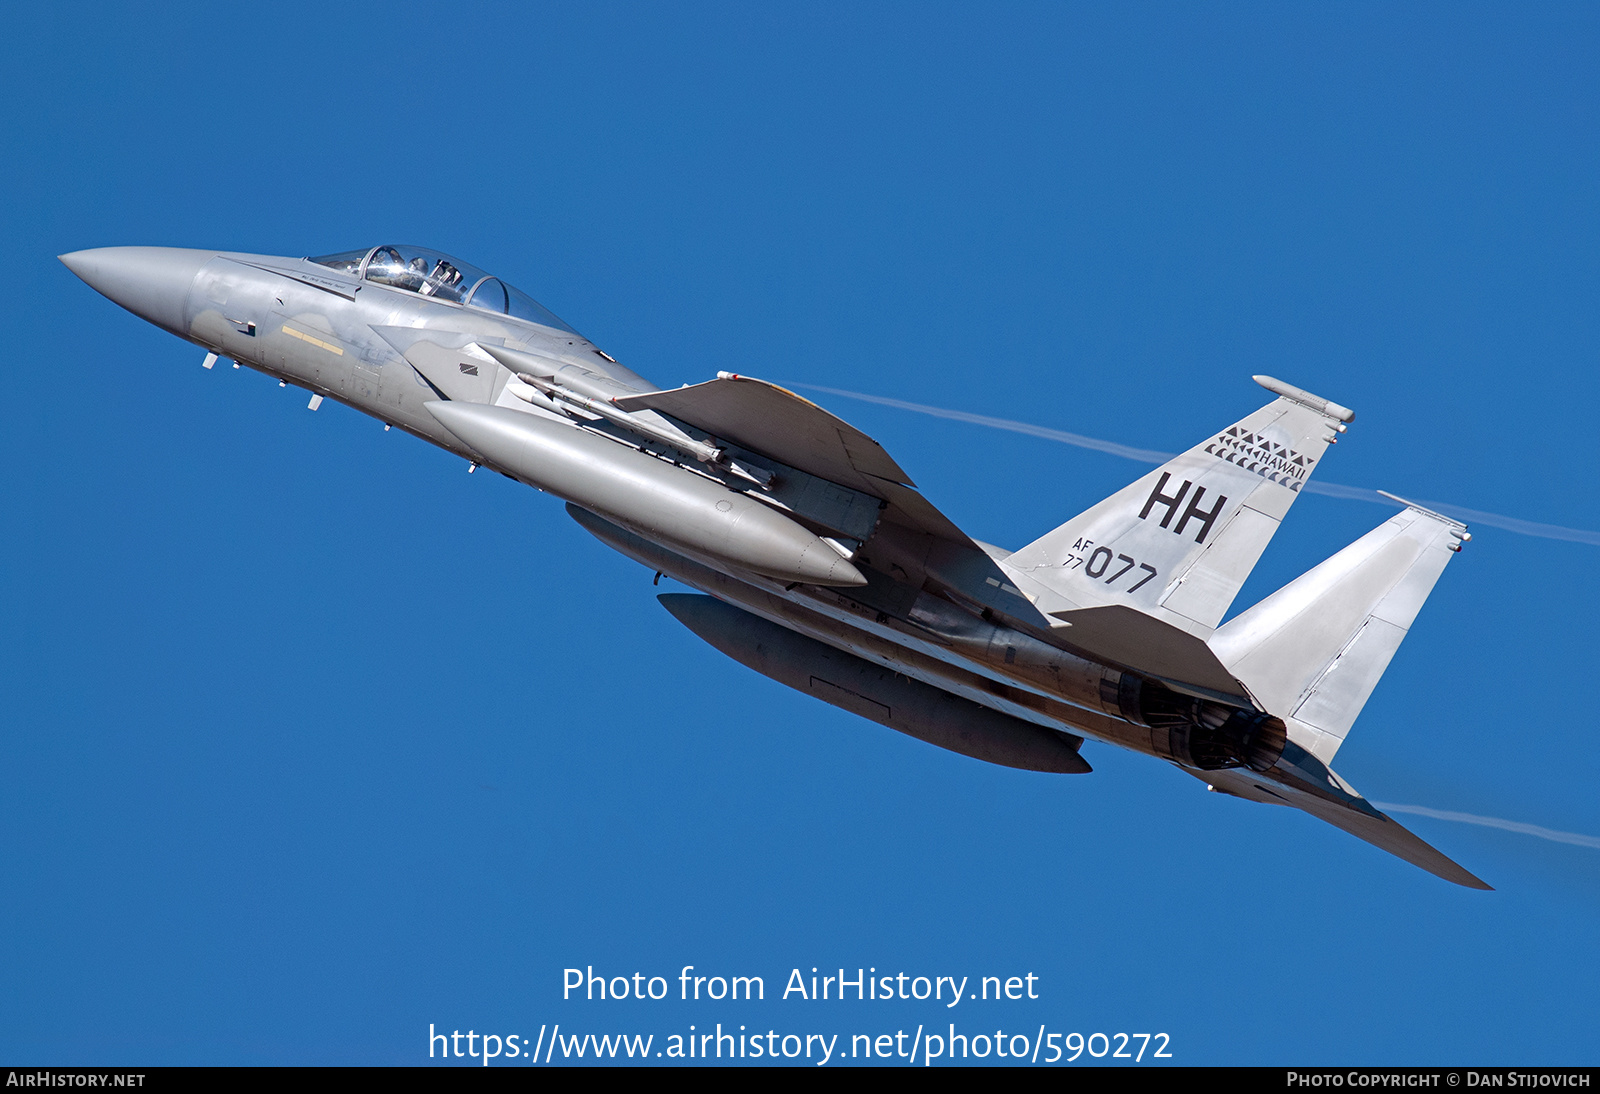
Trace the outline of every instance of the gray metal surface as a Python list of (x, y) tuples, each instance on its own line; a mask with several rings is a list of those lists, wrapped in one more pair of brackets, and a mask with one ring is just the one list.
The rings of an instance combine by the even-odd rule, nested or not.
[(870, 437), (800, 396), (762, 380), (732, 375), (664, 392), (499, 278), (437, 251), (400, 244), (313, 259), (171, 248), (102, 248), (60, 256), (82, 280), (125, 309), (204, 348), (206, 369), (224, 357), (308, 390), (312, 410), (328, 397), (568, 501), (568, 512), (605, 544), (712, 597), (663, 597), (670, 610), (711, 644), (774, 679), (913, 736), (987, 761), (1057, 773), (1088, 771), (1075, 746), (1086, 738), (1168, 760), (1223, 794), (1300, 808), (1459, 885), (1487, 886), (1375, 809), (1328, 766), (1446, 564), (1467, 538), (1461, 526), (1414, 506), (1220, 629), (1216, 627), (1328, 446), (1354, 416), (1350, 409), (1270, 377), (1255, 378), (1278, 397), (1014, 554), (971, 539), (913, 487), (910, 476)]
[(1417, 508), (1409, 508), (1228, 623), (1212, 636), (1210, 645), (1264, 707), (1281, 713), (1310, 752), (1330, 764), (1452, 555), (1459, 550), (1463, 534), (1460, 523)]
[(728, 374), (694, 386), (622, 398), (621, 405), (628, 409), (645, 408), (663, 411), (687, 423), (751, 448), (767, 451), (779, 460), (834, 481), (872, 486), (872, 478), (914, 486), (905, 471), (874, 440), (803, 397), (769, 382)]
[(506, 408), (445, 401), (426, 403), (427, 410), (486, 463), (533, 486), (605, 516), (653, 540), (782, 581), (845, 586), (866, 584), (866, 579), (840, 552), (784, 515), (714, 481), (583, 430)]
[(190, 291), (200, 270), (214, 258), (214, 253), (200, 250), (152, 247), (120, 247), (87, 250), (61, 256), (63, 263), (90, 286), (139, 317), (176, 334), (187, 334), (186, 312)]
[(1005, 715), (834, 648), (703, 594), (664, 594), (657, 597), (675, 618), (716, 649), (749, 667), (800, 692), (945, 749), (1004, 766), (1052, 773), (1086, 773), (1092, 770), (1076, 750), (1083, 740)]

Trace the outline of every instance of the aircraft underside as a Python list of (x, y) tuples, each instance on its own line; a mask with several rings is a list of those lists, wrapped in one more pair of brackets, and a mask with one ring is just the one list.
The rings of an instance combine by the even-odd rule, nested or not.
[[(1168, 727), (1140, 725), (1069, 704), (985, 673), (972, 663), (956, 664), (931, 652), (938, 644), (912, 640), (876, 621), (862, 626), (859, 615), (873, 610), (844, 594), (781, 588), (754, 575), (733, 575), (660, 546), (570, 503), (567, 510), (580, 525), (621, 553), (706, 595), (660, 597), (673, 615), (719, 651), (803, 693), (940, 747), (1004, 766), (1059, 773), (1088, 773), (1092, 767), (1076, 754), (1084, 736), (1167, 760), (1218, 792), (1256, 802), (1296, 807), (1457, 884), (1482, 889), (1490, 887), (1369, 804), (1324, 766), (1291, 745), (1286, 749), (1298, 763), (1259, 771), (1242, 764), (1204, 769), (1176, 759), (1161, 740)], [(729, 618), (729, 613), (754, 617), (775, 629), (794, 633), (848, 657), (971, 702), (970, 708), (929, 713), (924, 696), (886, 693), (893, 682), (867, 675), (838, 658), (800, 664), (800, 671), (787, 673), (754, 653), (765, 635)], [(722, 613), (670, 602), (711, 599), (728, 606)], [(916, 715), (909, 722), (893, 717), (896, 697), (911, 704)], [(789, 646), (788, 668), (807, 655)], [(1003, 712), (1008, 723), (983, 718), (987, 711)]]
[(1224, 623), (1236, 594), (1321, 459), (1355, 415), (1349, 409), (1267, 376), (1254, 379), (1277, 398), (1014, 553), (974, 541), (927, 500), (877, 442), (815, 404), (772, 383), (725, 372), (703, 383), (663, 391), (619, 364), (536, 302), (485, 271), (425, 248), (387, 246), (312, 259), (157, 248), (102, 248), (62, 257), (89, 284), (133, 313), (207, 349), (206, 369), (225, 357), (313, 392), (310, 409), (329, 397), (565, 501), (572, 517), (609, 546), (703, 594), (662, 596), (671, 614), (718, 650), (785, 685), (943, 748), (1005, 766), (1059, 774), (1091, 771), (1078, 751), (1086, 738), (1167, 760), (1223, 794), (1301, 809), (1459, 885), (1488, 886), (1378, 811), (1329, 767), (1447, 562), (1469, 537), (1463, 525), (1413, 504), (1289, 585)]

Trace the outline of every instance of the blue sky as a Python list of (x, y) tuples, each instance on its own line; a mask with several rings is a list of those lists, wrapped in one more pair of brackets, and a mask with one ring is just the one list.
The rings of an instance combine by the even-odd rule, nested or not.
[[(651, 380), (670, 386), (729, 370), (1013, 419), (1153, 450), (1179, 450), (1265, 401), (1248, 376), (1267, 372), (1357, 409), (1356, 423), (1318, 472), (1331, 480), (1559, 525), (1600, 530), (1596, 445), (1600, 14), (1590, 5), (815, 5), (775, 13), (740, 5), (310, 5), (17, 10), (8, 17), (0, 166), (11, 409), (5, 428), (0, 805), (0, 1060), (22, 1063), (410, 1063), (425, 1059), (427, 1025), (533, 1036), (541, 1024), (664, 1035), (722, 1022), (850, 1035), (952, 1020), (1026, 1030), (1166, 1031), (1183, 1063), (1593, 1063), (1600, 1008), (1600, 851), (1418, 815), (1407, 823), (1498, 889), (1459, 890), (1303, 815), (1224, 799), (1151, 759), (1088, 745), (1090, 777), (1019, 773), (944, 753), (786, 690), (711, 651), (654, 603), (649, 573), (591, 539), (552, 501), (331, 403), (309, 414), (302, 396), (250, 371), (200, 370), (201, 352), (119, 311), (54, 261), (73, 248), (138, 243), (309, 255), (395, 241), (429, 244), (503, 275)], [(1341, 774), (1374, 799), (1600, 835), (1592, 729), (1598, 548), (1484, 529), (1447, 571), (1337, 760)], [(822, 395), (820, 401), (882, 441), (935, 503), (978, 538), (1019, 547), (1140, 474), (1139, 464), (1029, 436)], [(673, 976), (686, 965), (783, 982), (792, 967), (1039, 976), (1042, 999), (954, 1017), (921, 1004), (562, 1003), (563, 967)], [(1375, 504), (1305, 496), (1239, 598), (1245, 607), (1385, 519)]]

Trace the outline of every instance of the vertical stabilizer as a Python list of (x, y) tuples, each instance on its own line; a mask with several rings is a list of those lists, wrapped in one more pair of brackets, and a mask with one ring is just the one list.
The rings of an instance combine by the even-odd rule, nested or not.
[(1352, 411), (1271, 378), (1257, 376), (1255, 380), (1280, 398), (1204, 441), (1006, 559), (1003, 565), (1043, 610), (1069, 623), (1071, 610), (1112, 605), (1132, 607), (1192, 634), (1207, 637), (1220, 621), (1326, 449), (1354, 416)]
[(1249, 690), (1266, 711), (1284, 719), (1290, 738), (1325, 763), (1330, 763), (1453, 553), (1469, 538), (1463, 524), (1413, 505), (1225, 625), (1208, 642), (1220, 660)]

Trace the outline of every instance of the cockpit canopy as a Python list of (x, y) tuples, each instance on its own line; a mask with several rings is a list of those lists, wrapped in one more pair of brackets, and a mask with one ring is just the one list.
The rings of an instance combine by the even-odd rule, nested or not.
[(497, 278), (467, 263), (431, 249), (406, 245), (382, 245), (371, 249), (314, 257), (310, 261), (361, 279), (416, 293), (442, 301), (476, 308), (576, 334), (571, 327), (530, 297)]

